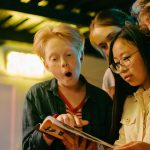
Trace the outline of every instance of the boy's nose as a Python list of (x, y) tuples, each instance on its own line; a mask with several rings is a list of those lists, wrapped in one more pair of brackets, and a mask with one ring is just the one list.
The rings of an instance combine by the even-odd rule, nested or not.
[(62, 67), (64, 67), (68, 66), (68, 63), (64, 63), (63, 62)]
[(62, 60), (62, 67), (67, 67), (68, 65), (67, 61), (66, 60)]

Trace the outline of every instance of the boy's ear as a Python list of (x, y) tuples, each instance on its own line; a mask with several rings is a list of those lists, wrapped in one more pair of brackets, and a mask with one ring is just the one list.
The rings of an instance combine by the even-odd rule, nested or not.
[(48, 66), (46, 62), (45, 61), (43, 62), (46, 69), (48, 70)]

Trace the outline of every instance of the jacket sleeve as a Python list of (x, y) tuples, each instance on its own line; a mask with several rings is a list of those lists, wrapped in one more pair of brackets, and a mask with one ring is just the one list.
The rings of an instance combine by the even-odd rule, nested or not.
[(34, 130), (35, 125), (41, 122), (41, 120), (35, 105), (35, 96), (32, 92), (32, 90), (30, 90), (27, 94), (25, 98), (25, 101), (23, 111), (23, 118), (22, 123), (23, 137), (22, 144), (23, 150), (39, 150), (43, 149), (44, 150), (49, 149), (48, 145), (45, 142), (42, 137), (42, 134), (39, 132)]
[(106, 131), (106, 138), (107, 136), (106, 141), (109, 142), (111, 144), (114, 142), (110, 134), (111, 127), (112, 115), (112, 99), (111, 99), (109, 95), (108, 97), (108, 93), (105, 98), (106, 103), (105, 104), (106, 117), (105, 115), (106, 119), (105, 117), (106, 124), (105, 122), (106, 128), (105, 127)]

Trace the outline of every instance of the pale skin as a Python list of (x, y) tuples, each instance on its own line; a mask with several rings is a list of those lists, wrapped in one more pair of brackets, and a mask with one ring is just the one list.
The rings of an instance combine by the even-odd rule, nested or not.
[[(120, 67), (120, 75), (122, 78), (124, 80), (133, 86), (140, 86), (146, 89), (150, 88), (150, 80), (146, 69), (142, 58), (139, 52), (138, 53), (138, 48), (130, 42), (120, 38), (116, 40), (113, 47), (113, 51), (114, 61), (116, 62), (120, 62), (120, 64), (122, 59), (129, 56), (133, 52), (137, 52), (129, 58), (131, 63), (130, 66), (126, 67)], [(114, 148), (114, 150), (149, 150), (150, 148), (150, 144), (144, 142), (136, 141), (132, 141), (132, 142), (125, 144), (125, 145)], [(113, 149), (108, 149), (111, 150)], [(140, 72), (142, 73), (139, 73)]]
[(94, 26), (90, 33), (90, 39), (91, 43), (95, 45), (98, 49), (103, 51), (106, 57), (107, 59), (109, 55), (110, 41), (107, 40), (107, 37), (111, 35), (112, 33), (117, 32), (122, 28), (115, 26), (102, 26), (96, 25), (98, 26)]
[(87, 120), (83, 120), (79, 119), (76, 115), (66, 114), (62, 114), (58, 116), (57, 119), (58, 120), (66, 124), (67, 124), (72, 127), (82, 128), (83, 126), (88, 125), (89, 122)]
[[(110, 43), (111, 42), (106, 39), (111, 36), (112, 33), (117, 32), (122, 28), (115, 26), (103, 26), (95, 25), (91, 31), (90, 32), (90, 40), (92, 44), (96, 46), (99, 50), (103, 51), (103, 52), (107, 60), (109, 56)], [(111, 86), (106, 89), (107, 92), (110, 96), (111, 97), (113, 98), (115, 91), (115, 90), (114, 86)]]
[[(85, 87), (86, 86), (79, 82), (79, 80), (81, 65), (83, 58), (83, 53), (78, 50), (75, 49), (73, 45), (69, 41), (60, 39), (61, 38), (55, 37), (48, 41), (46, 46), (45, 47), (45, 53), (44, 64), (48, 71), (52, 73), (57, 80), (58, 82), (58, 88), (65, 96), (73, 107), (75, 107), (79, 105), (84, 98), (86, 93)], [(69, 114), (60, 114), (56, 119), (73, 127), (76, 127), (81, 128), (86, 125), (88, 125), (88, 121), (79, 119), (77, 116)], [(80, 145), (74, 145), (70, 146), (70, 143), (65, 140), (63, 142), (65, 146), (71, 148), (70, 150), (81, 150), (81, 146), (83, 149), (85, 146), (86, 141), (83, 140), (82, 144)], [(43, 133), (43, 138), (48, 145), (51, 145), (55, 138), (50, 137), (44, 134)], [(94, 147), (90, 145), (88, 150), (91, 150), (91, 147)], [(75, 137), (75, 142), (77, 141)]]

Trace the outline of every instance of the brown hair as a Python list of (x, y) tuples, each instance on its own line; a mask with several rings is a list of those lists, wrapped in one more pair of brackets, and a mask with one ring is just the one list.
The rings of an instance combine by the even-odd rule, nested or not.
[(128, 22), (130, 24), (134, 24), (134, 22), (133, 18), (124, 12), (118, 9), (107, 9), (103, 10), (97, 13), (97, 14), (93, 20), (92, 21), (90, 26), (90, 30), (91, 32), (94, 28), (94, 26), (116, 26), (121, 28)]

